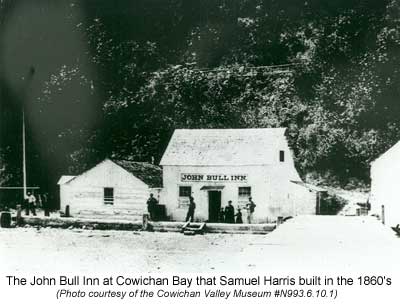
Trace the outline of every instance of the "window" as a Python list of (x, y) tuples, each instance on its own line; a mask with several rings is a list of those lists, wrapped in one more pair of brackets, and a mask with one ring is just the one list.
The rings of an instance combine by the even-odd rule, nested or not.
[(191, 196), (192, 191), (191, 190), (191, 186), (179, 186), (179, 197), (187, 197)]
[(239, 187), (238, 189), (238, 193), (239, 197), (250, 197), (251, 195), (251, 187)]
[(115, 204), (114, 203), (114, 188), (104, 188), (104, 204), (111, 205)]
[(285, 153), (283, 150), (280, 150), (279, 153), (279, 160), (280, 162), (284, 162), (285, 156), (284, 152)]

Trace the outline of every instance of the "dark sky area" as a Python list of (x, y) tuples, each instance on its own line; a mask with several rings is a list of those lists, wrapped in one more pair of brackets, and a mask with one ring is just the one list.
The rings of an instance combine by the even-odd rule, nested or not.
[[(107, 73), (100, 71), (90, 62), (91, 50), (86, 37), (86, 28), (96, 20), (101, 20), (110, 35), (115, 42), (130, 40), (141, 42), (157, 41), (165, 56), (174, 62), (175, 50), (187, 42), (183, 38), (196, 17), (201, 18), (205, 11), (196, 8), (195, 2), (185, 1), (142, 0), (136, 1), (121, 0), (117, 1), (92, 0), (82, 1), (67, 0), (63, 1), (40, 0), (34, 1), (27, 0), (9, 1), (1, 1), (0, 50), (0, 92), (2, 117), (1, 130), (1, 141), (11, 165), (21, 167), (21, 105), (24, 105), (27, 129), (28, 153), (28, 181), (34, 182), (43, 181), (48, 184), (54, 184), (54, 178), (66, 169), (64, 153), (71, 150), (68, 140), (56, 144), (59, 131), (84, 125), (86, 129), (102, 128), (102, 115), (101, 108), (105, 99), (102, 88), (98, 88), (91, 94), (79, 84), (63, 88), (58, 99), (51, 105), (47, 105), (46, 118), (40, 115), (41, 111), (37, 101), (43, 94), (46, 83), (50, 81), (52, 76), (59, 74), (62, 66), (78, 66), (80, 73), (90, 80), (97, 77), (108, 78)], [(171, 15), (170, 4), (182, 11)], [(70, 102), (77, 100), (84, 101), (77, 106)], [(46, 181), (47, 174), (51, 177), (51, 182)], [(84, 137), (80, 145), (86, 144)], [(36, 161), (41, 161), (39, 167)], [(188, 13), (182, 14), (185, 9)]]

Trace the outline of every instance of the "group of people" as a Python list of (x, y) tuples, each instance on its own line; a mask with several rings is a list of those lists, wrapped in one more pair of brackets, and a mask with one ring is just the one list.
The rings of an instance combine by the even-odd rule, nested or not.
[[(219, 216), (219, 222), (224, 223), (231, 223), (242, 224), (243, 222), (242, 213), (240, 208), (238, 207), (236, 215), (235, 213), (235, 209), (232, 204), (232, 201), (228, 201), (228, 204), (225, 208), (221, 208)], [(243, 209), (247, 210), (247, 221), (249, 224), (252, 223), (253, 219), (253, 214), (255, 210), (256, 205), (253, 201), (251, 197), (249, 197), (249, 201)]]
[[(232, 204), (232, 201), (228, 201), (228, 205), (224, 208), (221, 208), (219, 215), (218, 221), (222, 223), (234, 223), (239, 224), (243, 223), (241, 208), (240, 210), (239, 206), (236, 215), (235, 213), (235, 209)], [(151, 193), (149, 198), (147, 201), (147, 207), (151, 220), (156, 220), (156, 208), (158, 204), (158, 200), (153, 197), (155, 196)], [(243, 209), (247, 210), (247, 222), (252, 224), (253, 218), (253, 214), (255, 210), (256, 204), (253, 202), (252, 197), (247, 198), (249, 201)], [(185, 220), (186, 222), (190, 221), (190, 222), (194, 221), (194, 216), (196, 205), (192, 196), (189, 196), (189, 204), (188, 209)]]
[(25, 210), (25, 215), (29, 215), (30, 211), (31, 211), (34, 216), (36, 216), (36, 197), (30, 192), (28, 192), (25, 197), (24, 201), (24, 205), (23, 209)]
[(25, 212), (25, 215), (29, 215), (31, 212), (35, 217), (37, 208), (41, 208), (45, 211), (45, 216), (49, 216), (50, 206), (49, 207), (48, 194), (46, 193), (38, 194), (35, 196), (32, 191), (28, 191), (25, 196), (24, 199), (23, 203), (22, 208)]
[[(150, 220), (155, 220), (157, 219), (156, 212), (156, 208), (158, 204), (159, 204), (157, 199), (155, 199), (153, 193), (151, 193), (149, 198), (147, 201), (147, 208), (150, 216)], [(186, 222), (189, 221), (194, 221), (194, 214), (196, 206), (194, 199), (191, 195), (189, 198), (189, 203), (188, 210), (186, 218)]]
[[(235, 210), (232, 204), (232, 201), (228, 201), (228, 205), (226, 207), (221, 209), (219, 216), (219, 222), (224, 223), (235, 223), (239, 224), (243, 223), (242, 214), (240, 207), (235, 215)], [(192, 196), (189, 196), (189, 204), (187, 213), (185, 221), (194, 221), (194, 216), (196, 205)], [(253, 202), (251, 197), (249, 197), (249, 201), (244, 208), (247, 210), (247, 219), (248, 223), (252, 223), (253, 218), (253, 214), (255, 210), (256, 204)]]

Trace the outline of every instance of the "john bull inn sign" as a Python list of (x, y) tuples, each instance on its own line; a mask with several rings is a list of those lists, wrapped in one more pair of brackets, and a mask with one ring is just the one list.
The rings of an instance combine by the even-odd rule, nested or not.
[(236, 174), (232, 175), (220, 174), (200, 174), (182, 173), (181, 176), (181, 182), (234, 182), (243, 183), (247, 182), (247, 179), (248, 175), (246, 174)]

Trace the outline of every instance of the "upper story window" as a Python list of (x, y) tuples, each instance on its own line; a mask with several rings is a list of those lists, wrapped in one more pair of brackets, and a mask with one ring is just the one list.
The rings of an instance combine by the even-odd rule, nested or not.
[(238, 189), (238, 193), (239, 197), (250, 197), (251, 195), (251, 187), (239, 187)]
[(191, 186), (179, 186), (179, 197), (187, 197), (191, 196), (192, 190), (191, 191)]
[(279, 160), (280, 162), (284, 162), (285, 160), (285, 151), (281, 150), (279, 152)]

